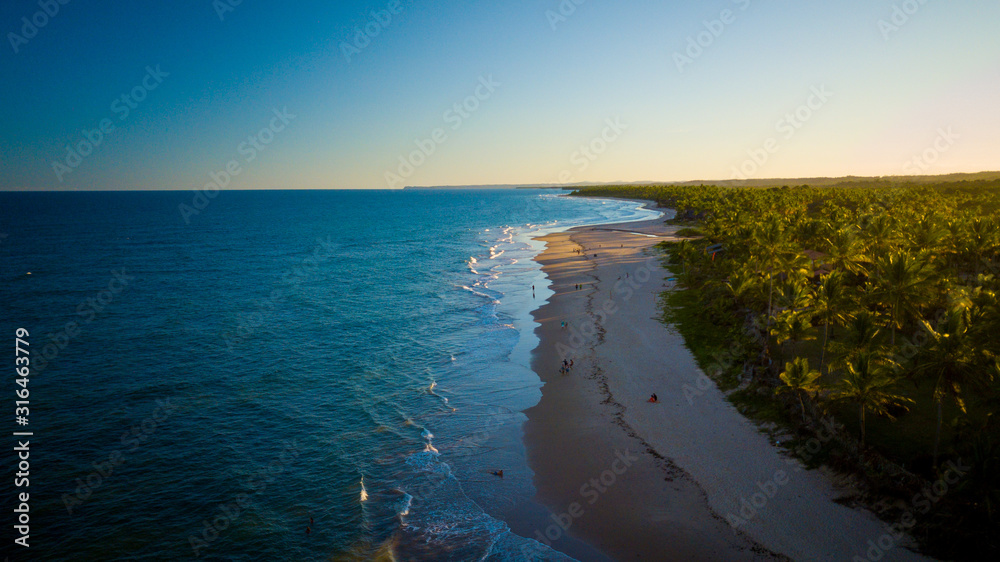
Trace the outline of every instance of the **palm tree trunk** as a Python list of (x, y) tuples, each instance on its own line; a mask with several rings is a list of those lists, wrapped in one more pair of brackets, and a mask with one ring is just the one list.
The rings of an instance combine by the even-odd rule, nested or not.
[(821, 356), (820, 373), (825, 375), (825, 355), (827, 348), (829, 333), (829, 319), (825, 323), (824, 334), (824, 338), (822, 347), (821, 352)]
[(768, 314), (768, 328), (770, 328), (771, 318), (773, 314), (773, 275), (769, 275), (769, 291)]
[(771, 334), (770, 334), (773, 306), (772, 307), (773, 297), (773, 276), (769, 274), (769, 298), (767, 314), (767, 318), (765, 340), (765, 346), (769, 347)]
[(803, 400), (802, 401), (802, 397), (801, 390), (798, 394), (802, 415), (802, 419), (804, 423), (806, 419), (806, 418)]
[(865, 444), (865, 409), (863, 404), (859, 404), (859, 420), (861, 440), (860, 443), (863, 448)]
[(938, 464), (939, 447), (940, 441), (942, 422), (942, 402), (940, 398), (936, 402), (937, 418), (935, 439), (933, 453), (933, 466), (936, 468)]
[(897, 319), (899, 312), (900, 305), (898, 299), (894, 303), (894, 305), (891, 311), (891, 345), (895, 346), (896, 331)]

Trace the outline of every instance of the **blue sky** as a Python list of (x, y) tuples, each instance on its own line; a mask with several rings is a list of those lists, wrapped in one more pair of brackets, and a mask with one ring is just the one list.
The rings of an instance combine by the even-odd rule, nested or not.
[[(0, 189), (200, 189), (235, 162), (227, 188), (384, 188), (405, 185), (434, 185), (675, 180), (970, 172), (999, 169), (1000, 93), (1000, 3), (965, 0), (875, 0), (805, 1), (719, 0), (691, 2), (574, 0), (339, 2), (300, 1), (293, 4), (248, 0), (231, 7), (228, 0), (117, 3), (6, 1), (0, 9), (0, 68), (4, 123), (0, 139)], [(143, 99), (126, 108), (120, 97), (134, 91)], [(103, 122), (113, 127), (94, 145)]]

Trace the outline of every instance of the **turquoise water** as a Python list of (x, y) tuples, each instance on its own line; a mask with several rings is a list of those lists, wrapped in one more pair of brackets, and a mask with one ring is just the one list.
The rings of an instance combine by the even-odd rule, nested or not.
[[(171, 559), (270, 560), (368, 559), (391, 550), (398, 559), (513, 560), (530, 540), (513, 534), (503, 517), (534, 493), (519, 438), (522, 410), (537, 402), (539, 382), (527, 365), (534, 342), (529, 312), (549, 295), (533, 257), (542, 246), (531, 237), (575, 225), (649, 218), (654, 215), (628, 202), (567, 198), (546, 190), (499, 191), (313, 192), (223, 192), (186, 224), (177, 207), (192, 200), (188, 193), (84, 193), (0, 194), (0, 296), (2, 333), (27, 328), (32, 352), (31, 429), (31, 557), (13, 550), (13, 559)], [(5, 479), (5, 506), (13, 500), (12, 479)], [(486, 472), (503, 467), (503, 481)]]

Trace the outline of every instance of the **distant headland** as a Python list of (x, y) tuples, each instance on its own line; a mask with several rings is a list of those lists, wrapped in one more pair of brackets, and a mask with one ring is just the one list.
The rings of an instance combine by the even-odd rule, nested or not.
[(956, 173), (941, 175), (859, 176), (798, 178), (777, 178), (713, 180), (662, 181), (616, 182), (585, 182), (558, 184), (548, 183), (524, 184), (460, 185), (448, 186), (405, 186), (404, 190), (461, 190), (484, 189), (553, 189), (572, 190), (583, 187), (614, 185), (618, 186), (689, 185), (712, 185), (728, 187), (757, 187), (793, 185), (807, 185), (821, 187), (826, 187), (871, 184), (876, 185), (910, 183), (920, 184), (925, 183), (992, 180), (1000, 179), (1000, 171), (986, 171), (974, 173)]

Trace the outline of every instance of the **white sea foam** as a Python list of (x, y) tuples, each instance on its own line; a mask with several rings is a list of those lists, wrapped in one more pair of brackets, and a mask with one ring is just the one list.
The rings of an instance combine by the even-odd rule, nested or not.
[(413, 496), (404, 492), (402, 492), (404, 496), (401, 507), (399, 513), (400, 516), (405, 516), (409, 515), (412, 504)]

